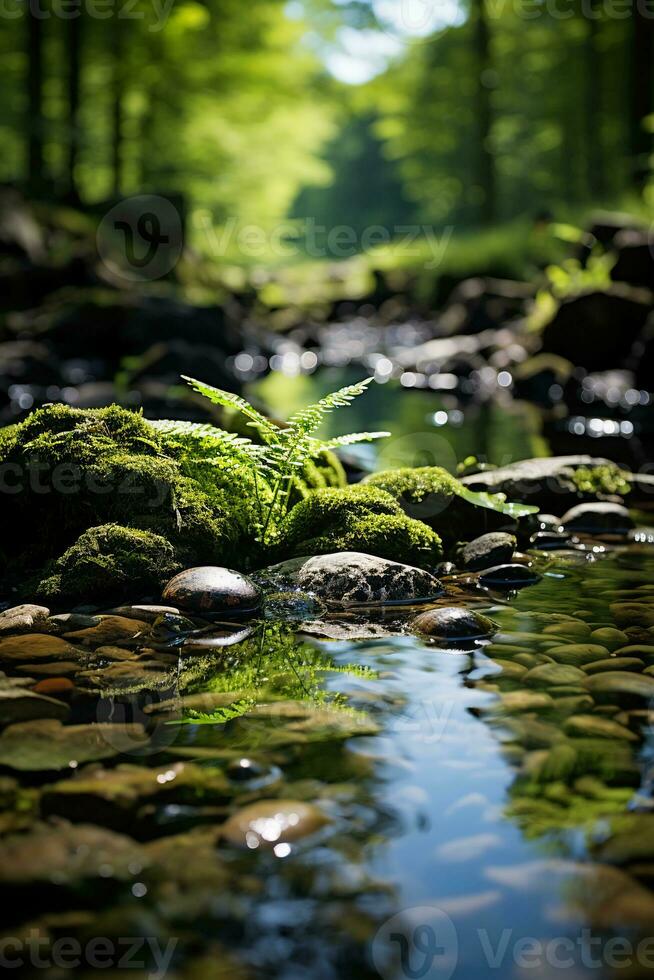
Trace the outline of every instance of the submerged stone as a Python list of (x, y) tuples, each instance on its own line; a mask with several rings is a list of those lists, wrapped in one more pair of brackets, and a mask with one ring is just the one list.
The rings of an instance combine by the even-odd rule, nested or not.
[(171, 602), (184, 611), (216, 615), (244, 615), (256, 613), (261, 605), (261, 594), (253, 581), (242, 573), (221, 567), (208, 566), (187, 569), (174, 577), (166, 586), (163, 592), (163, 597), (166, 602)]
[(627, 728), (611, 719), (595, 715), (576, 715), (564, 721), (564, 729), (568, 735), (593, 738), (621, 739), (634, 742), (638, 741), (638, 737)]
[(0, 690), (0, 726), (11, 725), (18, 722), (29, 721), (35, 719), (52, 719), (63, 720), (69, 713), (68, 707), (60, 701), (48, 696), (44, 696), (47, 692), (40, 693), (17, 686), (3, 686)]
[(478, 571), (500, 565), (510, 561), (517, 547), (517, 541), (513, 535), (503, 532), (490, 532), (475, 539), (463, 547), (460, 553), (461, 563), (463, 568), (470, 571)]
[(571, 643), (547, 648), (547, 656), (559, 663), (567, 664), (580, 667), (593, 662), (607, 659), (609, 655), (609, 651), (604, 647), (595, 644), (585, 643)]
[(576, 667), (565, 664), (551, 663), (546, 663), (535, 667), (527, 673), (524, 679), (525, 683), (536, 686), (549, 687), (563, 685), (579, 685), (586, 680), (586, 675)]
[(613, 651), (628, 644), (629, 640), (627, 634), (620, 630), (610, 627), (601, 627), (592, 631), (590, 638), (592, 642), (596, 643), (605, 647), (610, 651)]
[(611, 671), (585, 677), (584, 685), (595, 698), (600, 697), (604, 698), (615, 696), (619, 698), (624, 696), (650, 699), (654, 698), (654, 678), (623, 671)]
[(339, 605), (417, 602), (440, 595), (443, 590), (440, 581), (425, 570), (368, 554), (353, 552), (339, 552), (303, 560), (296, 572), (296, 581), (301, 589), (312, 592), (325, 601)]
[(274, 850), (279, 845), (291, 843), (315, 833), (329, 822), (328, 817), (317, 807), (311, 804), (292, 800), (262, 800), (245, 807), (231, 816), (221, 828), (223, 838), (232, 846), (254, 850), (261, 848)]
[(625, 602), (615, 602), (610, 605), (610, 611), (618, 627), (622, 628), (639, 627), (648, 628), (654, 626), (654, 602), (637, 602), (627, 601)]
[(562, 526), (568, 531), (592, 534), (611, 533), (625, 534), (634, 527), (634, 523), (628, 511), (624, 506), (612, 503), (599, 502), (580, 504), (568, 510), (562, 518)]
[[(141, 724), (108, 724), (98, 723), (85, 725), (65, 726), (55, 719), (24, 722), (10, 726), (0, 736), (0, 764), (13, 769), (33, 772), (65, 769), (86, 762), (110, 758), (120, 754), (144, 747), (149, 740)], [(66, 710), (66, 706), (56, 702)]]
[(468, 641), (490, 637), (495, 632), (497, 628), (491, 619), (471, 609), (463, 607), (444, 607), (430, 610), (416, 617), (411, 624), (413, 631), (437, 639), (449, 641), (457, 640)]
[(46, 660), (80, 660), (80, 654), (77, 648), (64, 640), (57, 637), (44, 634), (23, 634), (0, 640), (0, 660), (8, 663), (17, 662), (26, 662)]
[(482, 572), (479, 580), (481, 584), (490, 588), (507, 588), (516, 589), (535, 584), (542, 579), (540, 575), (528, 566), (520, 564), (505, 564), (490, 568)]
[(101, 616), (99, 622), (89, 627), (63, 634), (66, 639), (72, 639), (92, 645), (110, 645), (117, 642), (130, 641), (144, 633), (148, 633), (147, 626), (142, 621), (129, 619), (119, 616)]

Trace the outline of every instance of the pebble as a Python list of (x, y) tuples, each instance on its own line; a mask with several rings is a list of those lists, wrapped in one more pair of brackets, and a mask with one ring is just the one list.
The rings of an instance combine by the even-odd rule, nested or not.
[(224, 839), (233, 846), (255, 850), (259, 848), (272, 849), (281, 857), (287, 855), (290, 851), (286, 845), (316, 832), (329, 822), (325, 814), (314, 805), (294, 800), (262, 800), (247, 806), (233, 814), (221, 828)]
[(516, 538), (512, 535), (505, 532), (492, 532), (480, 536), (467, 544), (461, 549), (460, 556), (461, 566), (467, 571), (479, 571), (510, 562), (517, 546)]
[(615, 602), (610, 604), (610, 611), (618, 627), (629, 627), (638, 626), (646, 628), (654, 626), (654, 604), (642, 602)]
[(133, 639), (138, 635), (147, 631), (143, 621), (130, 619), (120, 616), (113, 616), (109, 615), (100, 617), (100, 621), (92, 626), (64, 634), (65, 638), (95, 645), (110, 645), (114, 643)]
[(29, 662), (37, 660), (66, 660), (79, 658), (79, 652), (77, 648), (64, 640), (57, 637), (45, 634), (22, 634), (0, 640), (0, 661), (11, 662)]
[(482, 585), (491, 588), (507, 588), (516, 589), (535, 584), (541, 579), (541, 575), (527, 566), (520, 564), (505, 564), (489, 568), (480, 575), (479, 580)]
[(636, 657), (616, 657), (618, 656), (593, 662), (586, 665), (584, 669), (587, 674), (592, 674), (610, 671), (641, 671), (645, 666), (644, 662), (640, 659)]
[(601, 696), (625, 695), (650, 699), (654, 698), (654, 677), (639, 675), (624, 671), (612, 671), (584, 677), (584, 685), (594, 697)]
[(39, 681), (32, 689), (35, 693), (55, 697), (67, 696), (75, 690), (75, 685), (71, 680), (65, 677), (51, 677)]
[(0, 726), (9, 725), (34, 719), (64, 719), (69, 713), (69, 708), (60, 701), (37, 692), (20, 687), (10, 687), (0, 689)]
[(525, 683), (536, 686), (550, 687), (556, 685), (575, 685), (587, 680), (586, 675), (576, 667), (565, 664), (552, 663), (539, 665), (528, 672), (524, 679)]
[(604, 647), (596, 644), (584, 643), (574, 643), (547, 648), (547, 653), (554, 661), (580, 667), (595, 661), (604, 660), (609, 657), (609, 651)]
[(597, 738), (618, 739), (635, 742), (639, 740), (637, 736), (627, 728), (611, 719), (589, 715), (577, 715), (569, 718), (564, 722), (564, 731), (569, 735), (587, 738)]
[(457, 640), (467, 641), (489, 637), (494, 633), (496, 626), (489, 618), (473, 610), (462, 607), (442, 607), (430, 610), (421, 614), (412, 620), (411, 627), (416, 632), (434, 638), (449, 641)]
[(620, 630), (609, 627), (602, 627), (592, 631), (590, 638), (592, 641), (605, 647), (611, 652), (628, 643), (628, 639), (627, 634)]
[(175, 576), (166, 586), (163, 592), (164, 601), (173, 603), (175, 607), (184, 611), (216, 615), (244, 615), (256, 613), (262, 604), (261, 594), (253, 581), (241, 573), (222, 567), (207, 566), (188, 569)]

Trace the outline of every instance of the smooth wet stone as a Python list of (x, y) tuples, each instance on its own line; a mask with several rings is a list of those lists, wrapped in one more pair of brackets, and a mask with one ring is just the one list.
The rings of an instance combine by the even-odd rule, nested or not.
[(75, 631), (89, 628), (97, 625), (100, 621), (100, 617), (96, 615), (92, 615), (73, 613), (67, 613), (48, 617), (47, 626), (48, 632), (52, 633), (56, 635), (61, 635)]
[(587, 680), (586, 674), (576, 667), (571, 665), (555, 663), (547, 663), (537, 666), (528, 672), (524, 679), (525, 683), (533, 686), (546, 687), (558, 685), (575, 685)]
[(505, 564), (489, 568), (482, 572), (479, 578), (480, 583), (489, 588), (507, 588), (516, 589), (536, 584), (542, 577), (527, 565), (517, 564)]
[(187, 569), (175, 576), (166, 586), (163, 592), (163, 599), (186, 612), (217, 615), (248, 615), (258, 611), (262, 601), (260, 592), (252, 580), (239, 572), (221, 567), (208, 566)]
[(651, 662), (654, 657), (654, 645), (646, 644), (629, 644), (616, 650), (614, 654), (618, 657), (635, 657), (642, 658)]
[(12, 887), (44, 885), (75, 888), (85, 882), (109, 878), (128, 881), (134, 878), (133, 867), (137, 864), (142, 867), (146, 863), (143, 859), (140, 845), (128, 837), (124, 837), (97, 826), (81, 824), (72, 825), (63, 822), (53, 825), (40, 823), (28, 832), (10, 836), (0, 841), (0, 882)]
[(10, 663), (19, 662), (28, 662), (46, 660), (75, 660), (80, 658), (80, 652), (76, 647), (62, 639), (46, 634), (23, 634), (0, 639), (0, 662)]
[(4, 726), (35, 719), (65, 719), (69, 712), (68, 707), (60, 701), (23, 687), (3, 685), (0, 689), (0, 726)]
[(493, 663), (498, 667), (501, 668), (502, 676), (504, 678), (519, 680), (522, 677), (527, 673), (528, 668), (522, 664), (507, 660), (497, 659), (493, 659)]
[[(34, 772), (65, 769), (86, 762), (107, 759), (126, 752), (141, 749), (148, 744), (148, 736), (141, 724), (109, 724), (99, 723), (71, 726), (62, 725), (59, 720), (49, 719), (30, 721), (14, 724), (4, 730), (0, 736), (0, 764), (12, 769)], [(56, 703), (67, 710), (61, 702)]]
[(610, 605), (610, 611), (618, 627), (623, 628), (638, 627), (649, 628), (654, 626), (654, 601), (643, 602), (615, 602)]
[(59, 676), (57, 677), (49, 677), (37, 682), (32, 689), (36, 693), (56, 698), (67, 698), (75, 691), (75, 685), (68, 677)]
[(606, 648), (596, 644), (584, 643), (572, 643), (570, 644), (563, 644), (553, 647), (547, 648), (547, 655), (556, 662), (580, 667), (593, 662), (609, 658), (609, 652)]
[(593, 847), (593, 858), (611, 865), (618, 866), (647, 863), (654, 864), (654, 813), (623, 813), (612, 821), (611, 832)]
[(113, 769), (92, 769), (48, 786), (43, 790), (42, 807), (44, 814), (78, 820), (92, 813), (99, 822), (119, 829), (132, 827), (135, 811), (144, 804), (221, 805), (231, 799), (233, 791), (226, 777), (216, 768), (202, 768), (191, 763), (177, 762), (151, 769), (140, 766), (120, 765)]
[(605, 647), (612, 652), (623, 646), (628, 645), (628, 639), (627, 634), (620, 630), (610, 627), (601, 627), (593, 630), (590, 637), (591, 641)]
[(640, 659), (636, 657), (616, 657), (595, 661), (584, 666), (584, 670), (588, 675), (610, 671), (633, 671), (638, 672), (642, 671), (645, 666), (644, 662)]
[(28, 604), (23, 604), (8, 609), (0, 613), (0, 634), (31, 632), (43, 628), (50, 614), (50, 610), (43, 606)]
[(425, 570), (379, 557), (355, 552), (340, 552), (302, 560), (296, 574), (296, 583), (302, 590), (314, 593), (322, 600), (338, 605), (411, 603), (438, 596), (444, 592), (440, 581)]
[(143, 710), (146, 715), (181, 715), (185, 712), (192, 711), (209, 714), (217, 709), (229, 706), (244, 699), (247, 695), (247, 691), (220, 692), (209, 691), (172, 698), (146, 705)]
[(638, 737), (626, 727), (608, 718), (590, 714), (591, 715), (576, 715), (569, 718), (564, 722), (564, 730), (568, 735), (586, 738), (596, 738), (619, 739), (630, 741), (638, 741)]
[(104, 615), (109, 615), (123, 617), (132, 620), (139, 620), (148, 623), (153, 623), (162, 616), (167, 615), (179, 615), (179, 609), (173, 606), (155, 605), (125, 605), (108, 610)]
[(504, 532), (492, 532), (480, 536), (467, 544), (460, 550), (460, 562), (463, 569), (470, 571), (478, 571), (510, 562), (517, 546), (516, 538), (512, 535)]
[(211, 633), (200, 636), (188, 636), (178, 649), (184, 653), (205, 654), (238, 644), (249, 638), (254, 633), (254, 626), (248, 626), (237, 628), (230, 624), (226, 624), (220, 629), (216, 623), (216, 628)]
[(495, 631), (497, 627), (489, 618), (471, 609), (464, 607), (444, 607), (433, 609), (421, 614), (413, 619), (410, 624), (413, 631), (420, 634), (445, 641), (468, 641), (490, 637)]
[(544, 692), (537, 692), (526, 690), (519, 690), (502, 695), (501, 700), (501, 709), (509, 713), (529, 711), (549, 710), (553, 708), (555, 703), (552, 697), (548, 694)]
[(273, 849), (282, 844), (289, 844), (315, 833), (329, 822), (328, 818), (317, 806), (299, 801), (283, 800), (262, 800), (245, 807), (232, 815), (221, 828), (223, 838), (232, 846), (253, 850), (260, 849)]
[(149, 688), (158, 688), (169, 685), (171, 679), (165, 665), (157, 661), (128, 661), (126, 662), (114, 662), (104, 667), (80, 671), (76, 678), (77, 683), (87, 688), (94, 689), (104, 693), (121, 690), (137, 690)]
[(553, 623), (543, 628), (543, 636), (548, 636), (553, 635), (555, 639), (558, 637), (573, 640), (577, 640), (581, 641), (589, 639), (591, 634), (591, 627), (586, 623), (571, 620), (569, 621)]
[(564, 549), (569, 546), (572, 536), (568, 533), (552, 530), (547, 531), (538, 531), (531, 536), (529, 544), (530, 548), (538, 550), (549, 551), (560, 549)]
[(112, 645), (97, 647), (93, 652), (92, 657), (95, 664), (99, 661), (120, 662), (132, 661), (136, 659), (138, 655), (135, 651)]
[(118, 616), (101, 616), (98, 623), (89, 627), (64, 634), (65, 638), (96, 646), (113, 644), (118, 642), (131, 640), (149, 632), (148, 625), (142, 621)]
[(376, 639), (396, 635), (400, 632), (399, 628), (393, 628), (382, 623), (357, 622), (340, 622), (325, 620), (318, 620), (309, 622), (303, 622), (299, 628), (299, 633), (317, 638), (331, 640), (355, 640)]
[(568, 510), (561, 520), (562, 526), (568, 531), (593, 534), (610, 533), (626, 533), (635, 526), (628, 510), (624, 506), (613, 503), (597, 502), (599, 503), (582, 503)]
[(557, 711), (561, 711), (572, 714), (579, 713), (592, 709), (594, 705), (593, 699), (588, 695), (578, 694), (555, 697), (555, 706)]
[(584, 685), (595, 698), (602, 697), (603, 699), (614, 696), (619, 697), (624, 696), (636, 698), (654, 698), (654, 678), (623, 671), (612, 671), (585, 677)]

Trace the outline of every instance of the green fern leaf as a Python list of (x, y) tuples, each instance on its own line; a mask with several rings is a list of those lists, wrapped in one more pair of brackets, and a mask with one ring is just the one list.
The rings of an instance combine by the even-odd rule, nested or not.
[(360, 382), (346, 386), (339, 390), (326, 396), (318, 402), (295, 414), (288, 421), (288, 429), (283, 431), (288, 435), (289, 429), (304, 436), (309, 436), (318, 428), (325, 416), (340, 407), (346, 407), (366, 391), (373, 378), (367, 378)]
[(181, 376), (194, 390), (214, 404), (233, 409), (244, 415), (254, 427), (258, 428), (262, 433), (274, 439), (278, 433), (278, 429), (263, 415), (254, 408), (247, 400), (236, 394), (219, 389), (189, 377)]
[(331, 450), (356, 444), (370, 442), (380, 439), (390, 437), (391, 433), (384, 431), (378, 432), (367, 432), (347, 434), (330, 439), (326, 441), (315, 440), (318, 445), (318, 449)]

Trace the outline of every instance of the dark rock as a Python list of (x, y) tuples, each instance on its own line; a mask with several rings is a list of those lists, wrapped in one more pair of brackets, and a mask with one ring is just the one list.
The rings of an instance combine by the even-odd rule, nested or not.
[(518, 564), (505, 564), (490, 568), (481, 573), (479, 580), (482, 585), (491, 588), (507, 588), (514, 589), (532, 585), (540, 581), (541, 575), (526, 565)]
[(185, 611), (224, 616), (238, 616), (256, 613), (261, 605), (261, 594), (253, 581), (245, 575), (226, 568), (209, 566), (188, 569), (175, 576), (165, 587), (163, 597), (166, 602), (171, 602), (176, 606)]
[(479, 537), (467, 544), (460, 553), (462, 567), (470, 571), (477, 571), (505, 563), (510, 561), (517, 547), (517, 542), (515, 536), (502, 532), (490, 532)]
[(565, 513), (562, 519), (562, 525), (567, 531), (589, 533), (626, 533), (634, 526), (634, 522), (626, 508), (617, 504), (600, 502), (598, 503), (584, 503), (575, 506)]
[(386, 559), (357, 552), (338, 552), (276, 566), (272, 571), (284, 574), (284, 565), (294, 582), (302, 589), (314, 593), (327, 602), (340, 605), (367, 604), (386, 604), (416, 602), (441, 594), (443, 590), (439, 581), (427, 571)]
[(44, 634), (24, 634), (0, 639), (0, 661), (9, 663), (22, 662), (77, 660), (81, 656), (78, 648), (60, 638)]
[(19, 686), (7, 686), (3, 683), (0, 693), (0, 726), (11, 725), (18, 722), (24, 722), (36, 719), (53, 719), (62, 720), (68, 715), (69, 711), (68, 707), (60, 701), (35, 691), (31, 691)]
[[(59, 720), (51, 718), (14, 724), (5, 729), (0, 737), (0, 764), (13, 769), (33, 772), (66, 769), (84, 762), (106, 759), (127, 752), (143, 748), (148, 742), (148, 737), (140, 724), (107, 724), (99, 723), (64, 727)], [(56, 700), (60, 712), (67, 713), (67, 707), (61, 702)]]
[(543, 351), (557, 354), (590, 371), (598, 371), (623, 364), (630, 352), (632, 345), (643, 329), (652, 308), (652, 295), (646, 290), (642, 290), (616, 283), (609, 290), (584, 293), (564, 299), (542, 332)]
[(612, 279), (616, 282), (621, 282), (636, 286), (654, 289), (654, 255), (651, 238), (645, 230), (627, 229), (622, 229), (614, 237), (612, 246), (617, 252), (617, 260), (611, 272)]
[(421, 634), (446, 641), (467, 641), (489, 637), (498, 630), (496, 625), (487, 617), (473, 610), (462, 607), (445, 607), (433, 609), (421, 614), (414, 619), (411, 624), (413, 630)]
[(570, 533), (565, 533), (553, 531), (540, 531), (532, 535), (530, 539), (530, 547), (539, 550), (553, 550), (565, 548), (570, 545), (571, 537)]

